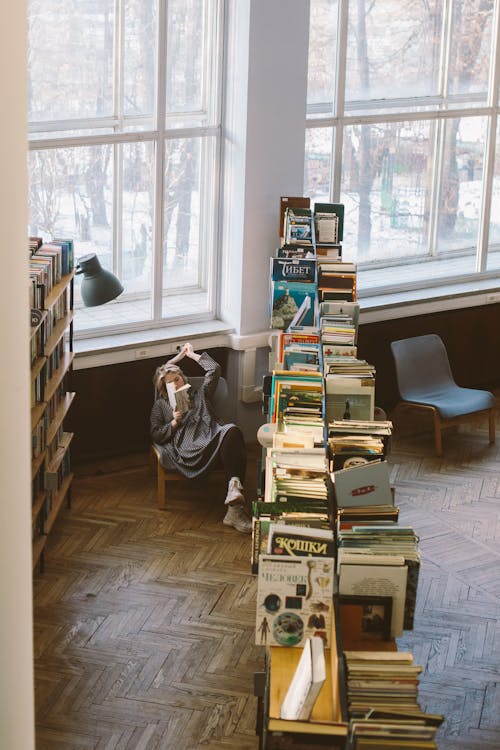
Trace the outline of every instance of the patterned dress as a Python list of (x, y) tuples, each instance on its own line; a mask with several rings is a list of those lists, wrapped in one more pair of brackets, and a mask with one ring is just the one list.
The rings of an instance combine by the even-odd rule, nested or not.
[(173, 411), (167, 397), (159, 396), (152, 407), (150, 421), (152, 441), (160, 448), (162, 466), (169, 470), (176, 469), (188, 478), (199, 477), (209, 469), (217, 457), (222, 440), (233, 424), (222, 424), (212, 408), (211, 399), (215, 391), (220, 374), (220, 366), (205, 352), (200, 356), (199, 363), (205, 371), (204, 381), (201, 387), (194, 392), (190, 408), (176, 429), (172, 430)]

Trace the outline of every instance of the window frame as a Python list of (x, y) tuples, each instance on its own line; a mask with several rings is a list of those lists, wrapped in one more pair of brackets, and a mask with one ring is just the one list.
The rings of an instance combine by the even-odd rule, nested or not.
[[(217, 281), (220, 260), (218, 242), (220, 213), (218, 204), (221, 176), (222, 102), (225, 31), (225, 0), (210, 0), (202, 5), (206, 23), (210, 23), (208, 36), (213, 42), (213, 47), (205, 45), (202, 70), (202, 98), (205, 109), (182, 116), (185, 121), (181, 127), (170, 122), (178, 116), (170, 117), (166, 114), (167, 98), (167, 8), (169, 0), (157, 0), (155, 52), (155, 79), (153, 87), (153, 111), (151, 115), (125, 116), (121, 110), (125, 67), (124, 0), (115, 0), (113, 60), (113, 112), (111, 116), (61, 120), (33, 121), (28, 124), (28, 152), (87, 146), (110, 146), (113, 150), (112, 250), (113, 272), (120, 277), (122, 270), (123, 191), (121, 150), (124, 145), (148, 142), (153, 145), (155, 183), (154, 187), (151, 286), (145, 293), (151, 308), (151, 319), (75, 330), (75, 339), (89, 339), (130, 332), (161, 329), (217, 319), (218, 298)], [(207, 308), (203, 312), (162, 318), (163, 299), (166, 292), (163, 288), (164, 238), (164, 206), (166, 147), (169, 140), (199, 138), (202, 143), (213, 142), (215, 174), (202, 173), (200, 194), (209, 195), (209, 208), (205, 198), (200, 201), (200, 215), (207, 215), (207, 228), (199, 242), (200, 254), (196, 270), (198, 282), (203, 278), (207, 297)], [(203, 112), (209, 124), (195, 125), (188, 121)], [(202, 289), (199, 283), (182, 291)], [(119, 300), (126, 299), (126, 288)]]
[[(488, 252), (500, 252), (500, 244), (489, 244), (489, 235), (499, 117), (500, 55), (500, 1), (495, 0), (493, 9), (490, 54), (491, 63), (487, 91), (483, 93), (447, 95), (447, 63), (451, 42), (451, 22), (454, 0), (444, 0), (443, 41), (440, 76), (440, 95), (434, 96), (381, 99), (345, 102), (349, 0), (337, 0), (337, 50), (332, 102), (307, 107), (305, 130), (307, 142), (308, 133), (317, 128), (331, 129), (332, 150), (329, 200), (338, 203), (341, 199), (342, 157), (344, 129), (352, 125), (379, 124), (398, 122), (435, 121), (438, 131), (443, 131), (445, 123), (453, 118), (482, 117), (487, 118), (487, 135), (484, 147), (484, 175), (477, 245), (469, 247), (475, 255), (475, 272), (426, 279), (425, 289), (437, 289), (462, 283), (492, 280), (492, 288), (498, 288), (499, 269), (487, 269)], [(423, 289), (422, 282), (395, 283), (365, 286), (360, 283), (359, 295), (361, 302), (369, 307), (371, 298), (410, 292)], [(414, 263), (437, 256), (437, 231), (440, 183), (436, 168), (431, 184), (430, 243), (427, 255), (413, 258)], [(361, 278), (373, 269), (408, 266), (409, 259), (358, 262), (358, 274)], [(305, 158), (305, 171), (307, 168), (307, 152)], [(459, 106), (464, 101), (470, 106)], [(383, 107), (384, 114), (376, 113)]]

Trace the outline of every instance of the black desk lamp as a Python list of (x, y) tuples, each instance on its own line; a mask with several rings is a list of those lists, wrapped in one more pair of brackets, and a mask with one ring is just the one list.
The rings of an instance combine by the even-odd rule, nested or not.
[(95, 253), (91, 253), (77, 259), (76, 274), (83, 274), (81, 286), (81, 294), (83, 303), (87, 307), (102, 305), (118, 297), (125, 290), (117, 277), (108, 270), (103, 269)]

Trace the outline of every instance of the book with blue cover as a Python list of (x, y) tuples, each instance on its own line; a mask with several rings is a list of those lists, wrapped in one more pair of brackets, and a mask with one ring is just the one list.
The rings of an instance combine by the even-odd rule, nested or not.
[(301, 325), (311, 326), (315, 325), (317, 316), (317, 283), (277, 280), (271, 279), (270, 305), (271, 311), (271, 328), (286, 330), (292, 326)]

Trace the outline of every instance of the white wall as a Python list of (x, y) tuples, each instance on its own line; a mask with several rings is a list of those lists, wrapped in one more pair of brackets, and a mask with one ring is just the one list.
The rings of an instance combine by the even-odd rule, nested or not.
[(226, 90), (226, 137), (224, 145), (225, 164), (223, 197), (225, 212), (222, 240), (223, 260), (229, 270), (223, 284), (221, 307), (223, 319), (233, 325), (237, 334), (243, 335), (269, 329), (269, 258), (274, 255), (278, 244), (279, 197), (283, 195), (303, 195), (303, 190), (309, 10), (309, 0), (241, 0), (229, 4), (228, 28), (230, 41), (228, 55), (229, 71)]
[(34, 746), (31, 543), (29, 371), (28, 340), (27, 253), (26, 93), (26, 9), (24, 0), (0, 4), (0, 27), (4, 30), (0, 52), (0, 94), (3, 105), (0, 121), (0, 215), (1, 237), (0, 252), (2, 272), (0, 276), (0, 351), (2, 355), (2, 370), (0, 394), (1, 443), (0, 448), (0, 525), (1, 533), (0, 556), (0, 748), (7, 750), (31, 750)]

